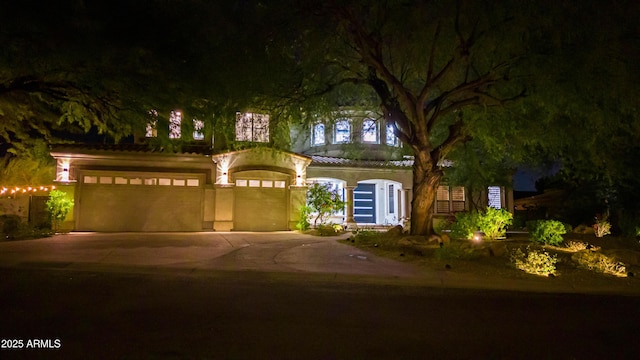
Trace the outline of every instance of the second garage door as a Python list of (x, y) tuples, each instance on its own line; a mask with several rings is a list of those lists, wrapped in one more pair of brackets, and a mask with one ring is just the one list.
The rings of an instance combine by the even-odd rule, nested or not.
[(234, 223), (234, 230), (239, 231), (269, 231), (288, 230), (288, 216), (287, 207), (288, 201), (287, 184), (286, 180), (280, 179), (272, 179), (259, 178), (248, 176), (238, 176), (235, 182), (235, 200)]

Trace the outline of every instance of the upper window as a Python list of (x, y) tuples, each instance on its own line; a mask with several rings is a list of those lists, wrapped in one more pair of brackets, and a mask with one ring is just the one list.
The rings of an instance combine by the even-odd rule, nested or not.
[(390, 146), (398, 146), (399, 144), (398, 137), (395, 135), (394, 130), (394, 126), (391, 124), (387, 124), (386, 127), (386, 144)]
[(362, 142), (369, 143), (378, 143), (378, 130), (377, 121), (372, 119), (365, 119), (362, 124)]
[(238, 112), (236, 115), (236, 141), (269, 142), (269, 114), (242, 113)]
[(314, 146), (321, 145), (325, 144), (325, 125), (322, 123), (318, 123), (313, 126), (312, 139), (312, 143)]
[(149, 138), (153, 137), (157, 137), (157, 118), (158, 114), (156, 110), (150, 110), (148, 114), (149, 114), (149, 120), (147, 123), (145, 131), (145, 137)]
[(182, 113), (179, 111), (171, 111), (169, 119), (169, 138), (172, 139), (179, 139), (181, 136), (181, 131)]
[(343, 143), (350, 142), (351, 138), (351, 125), (349, 120), (343, 119), (345, 120), (340, 120), (335, 123), (334, 132), (334, 143)]
[(498, 186), (489, 186), (488, 189), (488, 206), (496, 209), (500, 209), (502, 208), (501, 193), (501, 188)]
[(197, 119), (193, 118), (193, 129), (194, 127), (193, 135), (193, 139), (196, 140), (204, 140), (204, 121)]

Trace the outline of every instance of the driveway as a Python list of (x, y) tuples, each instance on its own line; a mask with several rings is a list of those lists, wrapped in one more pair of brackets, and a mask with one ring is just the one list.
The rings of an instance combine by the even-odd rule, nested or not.
[(250, 270), (274, 272), (303, 272), (360, 275), (371, 275), (395, 278), (415, 278), (420, 271), (415, 267), (395, 261), (377, 257), (352, 247), (336, 242), (342, 237), (317, 237), (291, 232), (258, 233), (242, 232), (202, 232), (198, 233), (79, 233), (61, 234), (45, 239), (0, 242), (0, 267), (11, 268), (61, 268), (73, 270), (143, 272), (165, 270), (190, 273), (214, 270)]

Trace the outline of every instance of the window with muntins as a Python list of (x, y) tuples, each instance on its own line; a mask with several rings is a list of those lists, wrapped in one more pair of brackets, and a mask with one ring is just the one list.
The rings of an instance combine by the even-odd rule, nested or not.
[(436, 201), (436, 213), (444, 214), (463, 211), (465, 210), (465, 191), (464, 187), (460, 186), (453, 186), (440, 185), (437, 190)]
[(489, 186), (488, 189), (488, 206), (497, 209), (501, 209), (502, 207), (501, 194), (501, 188), (498, 186)]
[(391, 124), (387, 124), (386, 127), (386, 144), (390, 146), (397, 146), (399, 145), (399, 141), (397, 137), (394, 132), (394, 126)]
[(247, 113), (242, 113), (238, 112), (236, 115), (236, 140), (239, 141), (264, 142), (269, 142), (269, 115), (265, 114)]
[(325, 143), (325, 125), (321, 123), (320, 123), (313, 125), (312, 140), (312, 144), (315, 146), (324, 145)]
[(369, 143), (378, 143), (378, 130), (377, 121), (372, 119), (365, 119), (362, 123), (362, 142)]
[(193, 134), (193, 139), (196, 140), (204, 140), (204, 121), (197, 119), (193, 118), (193, 125), (194, 129)]
[(158, 114), (156, 110), (150, 110), (148, 114), (149, 114), (149, 120), (146, 125), (145, 133), (145, 137), (150, 138), (157, 137), (157, 118)]
[(334, 129), (334, 143), (346, 143), (350, 142), (351, 138), (351, 125), (349, 120), (345, 119), (336, 122)]
[(179, 139), (181, 136), (181, 131), (182, 113), (179, 111), (171, 111), (169, 121), (169, 138), (172, 139)]

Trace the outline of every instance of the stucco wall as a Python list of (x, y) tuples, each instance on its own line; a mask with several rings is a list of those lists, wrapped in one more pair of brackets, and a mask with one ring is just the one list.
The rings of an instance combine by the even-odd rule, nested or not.
[(19, 216), (22, 220), (24, 222), (28, 221), (29, 211), (29, 203), (30, 195), (20, 195), (20, 196), (8, 198), (0, 198), (0, 215), (15, 215)]

